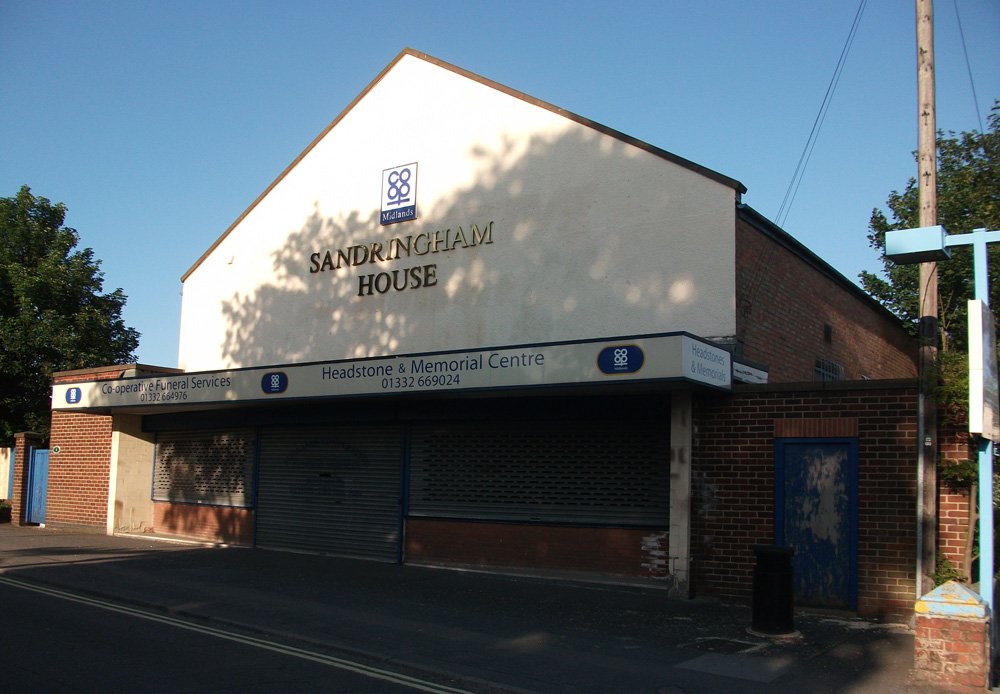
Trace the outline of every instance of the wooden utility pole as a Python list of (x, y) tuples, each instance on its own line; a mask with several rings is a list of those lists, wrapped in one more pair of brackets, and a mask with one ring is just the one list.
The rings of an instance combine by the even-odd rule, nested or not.
[[(919, 581), (919, 592), (922, 596), (934, 588), (932, 575), (935, 571), (937, 535), (937, 409), (934, 391), (937, 380), (938, 306), (938, 276), (936, 262), (924, 262), (919, 265), (919, 410), (918, 475), (920, 491), (921, 531), (919, 552), (922, 577)], [(932, 0), (916, 0), (918, 65), (918, 113), (919, 227), (937, 226), (935, 79)]]

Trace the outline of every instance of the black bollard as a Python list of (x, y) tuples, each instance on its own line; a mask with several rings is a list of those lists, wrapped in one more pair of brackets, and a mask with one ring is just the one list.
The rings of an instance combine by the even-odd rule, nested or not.
[(795, 549), (791, 547), (761, 545), (755, 547), (756, 561), (753, 574), (752, 630), (759, 633), (773, 635), (791, 634), (795, 631), (793, 614), (794, 596), (793, 571), (791, 561)]

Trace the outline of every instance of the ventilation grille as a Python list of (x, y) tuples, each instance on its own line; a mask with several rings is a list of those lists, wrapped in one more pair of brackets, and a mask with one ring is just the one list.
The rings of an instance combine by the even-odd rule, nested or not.
[(501, 426), (479, 425), (436, 426), (414, 431), (411, 447), (410, 515), (415, 515), (519, 521), (558, 522), (627, 525), (666, 525), (668, 521), (669, 489), (669, 442), (665, 431), (658, 431), (653, 425), (581, 423), (514, 423)]
[(255, 442), (253, 431), (228, 432), (167, 433), (161, 434), (156, 446), (153, 496), (154, 500), (245, 507), (251, 506), (253, 465)]

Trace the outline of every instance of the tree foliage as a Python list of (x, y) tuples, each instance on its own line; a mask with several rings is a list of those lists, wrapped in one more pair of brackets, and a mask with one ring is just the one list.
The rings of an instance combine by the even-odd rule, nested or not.
[(0, 198), (0, 444), (9, 445), (16, 431), (48, 432), (52, 372), (134, 361), (139, 334), (125, 325), (121, 315), (127, 296), (119, 289), (103, 294), (103, 274), (91, 248), (75, 250), (80, 238), (74, 229), (63, 226), (67, 207), (33, 195), (26, 185), (12, 198)]
[[(938, 222), (950, 233), (967, 233), (980, 228), (1000, 231), (1000, 101), (996, 101), (991, 112), (986, 132), (938, 133)], [(890, 217), (877, 208), (873, 210), (869, 226), (869, 242), (882, 256), (884, 276), (863, 272), (860, 276), (863, 288), (908, 324), (915, 335), (918, 318), (918, 265), (897, 265), (884, 257), (885, 232), (919, 226), (919, 192), (916, 178), (910, 178), (903, 192), (893, 191), (887, 201)], [(967, 326), (966, 301), (974, 296), (971, 247), (961, 246), (952, 249), (952, 259), (938, 263), (941, 345), (944, 350), (965, 350), (967, 346)], [(1000, 306), (1000, 244), (992, 244), (989, 250), (990, 304), (995, 308)]]

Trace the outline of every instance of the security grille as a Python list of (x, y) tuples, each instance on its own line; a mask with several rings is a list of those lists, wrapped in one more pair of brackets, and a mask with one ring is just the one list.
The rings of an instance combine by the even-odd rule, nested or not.
[(411, 478), (409, 511), (411, 515), (521, 521), (558, 522), (622, 525), (667, 525), (669, 501), (669, 440), (665, 427), (649, 424), (615, 422), (610, 424), (593, 422), (509, 422), (502, 425), (476, 424), (415, 427), (411, 443)]
[(153, 500), (244, 507), (252, 505), (252, 487), (255, 438), (251, 430), (221, 432), (165, 433), (160, 435), (156, 445), (153, 492)]
[(826, 382), (843, 380), (843, 376), (844, 370), (842, 365), (827, 359), (817, 358), (815, 362), (814, 376), (814, 380)]

